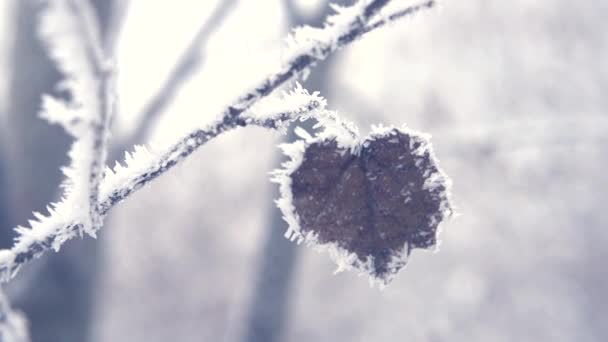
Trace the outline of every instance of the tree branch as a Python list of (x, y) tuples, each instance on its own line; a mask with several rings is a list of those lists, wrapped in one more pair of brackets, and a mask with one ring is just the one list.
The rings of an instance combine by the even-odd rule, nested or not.
[[(61, 86), (72, 94), (72, 99), (68, 101), (46, 96), (43, 100), (43, 109), (41, 116), (53, 123), (59, 123), (75, 140), (69, 152), (71, 159), (71, 166), (64, 171), (67, 177), (66, 189), (63, 200), (70, 203), (76, 213), (80, 213), (82, 224), (80, 233), (85, 232), (93, 236), (102, 224), (103, 217), (98, 213), (99, 188), (103, 178), (103, 173), (106, 157), (109, 126), (113, 110), (114, 93), (113, 88), (113, 69), (104, 56), (99, 27), (94, 10), (88, 0), (65, 0), (46, 3), (47, 7), (42, 13), (40, 24), (41, 37), (46, 44), (52, 58), (66, 77)], [(86, 209), (81, 209), (86, 202)]]
[[(196, 130), (181, 140), (179, 144), (162, 153), (162, 157), (159, 161), (157, 153), (140, 146), (135, 146), (135, 152), (126, 154), (126, 168), (118, 163), (113, 171), (106, 169), (106, 176), (100, 190), (100, 201), (97, 212), (103, 217), (113, 205), (123, 200), (136, 190), (177, 164), (178, 161), (190, 154), (198, 147), (227, 131), (238, 127), (253, 126), (281, 129), (290, 121), (312, 117), (336, 115), (325, 110), (326, 101), (315, 94), (309, 94), (298, 86), (293, 92), (285, 95), (285, 100), (274, 103), (273, 98), (260, 102), (250, 111), (239, 117), (234, 117), (229, 121), (219, 120), (201, 129)], [(0, 281), (6, 282), (12, 278), (23, 264), (51, 249), (58, 251), (64, 242), (78, 235), (83, 225), (79, 216), (74, 214), (70, 202), (65, 201), (50, 205), (49, 209), (49, 217), (34, 212), (36, 220), (29, 221), (31, 229), (20, 227), (17, 230), (20, 235), (12, 249), (0, 250)], [(266, 109), (267, 113), (260, 113)]]
[[(95, 75), (94, 82), (91, 86), (97, 88), (97, 98), (101, 100), (95, 104), (99, 107), (90, 109), (96, 117), (93, 117), (94, 123), (91, 128), (91, 133), (93, 141), (92, 154), (93, 158), (89, 167), (89, 214), (91, 221), (91, 227), (89, 232), (93, 237), (103, 224), (103, 217), (98, 211), (99, 193), (100, 185), (103, 179), (103, 173), (108, 151), (109, 129), (111, 120), (114, 110), (114, 72), (113, 68), (104, 55), (103, 47), (99, 24), (95, 17), (94, 10), (89, 0), (72, 0), (75, 16), (86, 35), (85, 40), (85, 48), (88, 52), (90, 66), (93, 70)], [(88, 103), (84, 103), (85, 108)]]

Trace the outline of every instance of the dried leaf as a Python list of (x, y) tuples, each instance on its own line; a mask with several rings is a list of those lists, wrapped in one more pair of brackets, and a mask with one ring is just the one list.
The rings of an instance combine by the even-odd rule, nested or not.
[(438, 225), (452, 213), (449, 197), (449, 179), (441, 172), (433, 155), (430, 143), (425, 136), (407, 129), (381, 128), (354, 146), (341, 147), (335, 138), (324, 137), (297, 143), (287, 149), (292, 158), (286, 165), (286, 169), (276, 173), (276, 180), (282, 183), (282, 198), (278, 203), (290, 224), (289, 237), (328, 248), (332, 256), (343, 269), (354, 268), (369, 274), (371, 279), (386, 285), (405, 264), (412, 250), (416, 248), (427, 249), (437, 245)]

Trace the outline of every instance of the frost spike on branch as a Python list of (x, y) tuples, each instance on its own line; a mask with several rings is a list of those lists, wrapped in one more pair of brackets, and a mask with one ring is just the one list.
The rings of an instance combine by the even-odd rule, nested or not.
[[(328, 19), (326, 26), (315, 33), (322, 33), (328, 39), (311, 44), (305, 44), (306, 48), (293, 53), (279, 70), (271, 74), (256, 87), (239, 98), (230, 106), (225, 109), (217, 121), (205, 128), (194, 130), (166, 149), (150, 151), (137, 145), (133, 154), (127, 154), (127, 165), (123, 168), (119, 163), (113, 172), (107, 172), (101, 187), (98, 210), (100, 215), (105, 215), (112, 206), (123, 200), (135, 191), (167, 171), (208, 141), (231, 129), (249, 124), (240, 116), (257, 102), (280, 86), (293, 79), (330, 54), (372, 31), (383, 26), (391, 16), (386, 14), (377, 26), (368, 26), (370, 20), (391, 0), (377, 0), (369, 1), (361, 0), (348, 10), (344, 10)], [(72, 213), (64, 201), (49, 207), (50, 216), (41, 221), (34, 221), (32, 229), (16, 227), (20, 235), (11, 250), (0, 250), (0, 281), (6, 282), (14, 276), (21, 266), (33, 258), (38, 257), (52, 248), (57, 251), (64, 242), (74, 237), (82, 230), (83, 222)], [(432, 8), (436, 2), (432, 0), (408, 7), (405, 11), (410, 15), (424, 9)], [(53, 104), (61, 108), (64, 104)]]
[(107, 151), (109, 126), (113, 110), (113, 68), (104, 56), (98, 22), (89, 0), (56, 0), (43, 2), (47, 8), (41, 13), (40, 24), (40, 36), (45, 43), (51, 57), (65, 77), (60, 86), (71, 93), (73, 99), (69, 102), (47, 96), (43, 97), (43, 108), (41, 116), (51, 122), (61, 124), (75, 139), (68, 153), (71, 160), (71, 165), (63, 170), (66, 176), (64, 200), (81, 217), (80, 235), (84, 232), (94, 237), (97, 230), (102, 226), (102, 216), (98, 213), (99, 187), (102, 181)]

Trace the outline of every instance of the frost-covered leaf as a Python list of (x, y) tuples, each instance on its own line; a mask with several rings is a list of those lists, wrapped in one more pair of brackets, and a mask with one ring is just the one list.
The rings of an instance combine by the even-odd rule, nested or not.
[(324, 135), (299, 141), (283, 147), (292, 160), (284, 164), (285, 168), (275, 172), (274, 180), (280, 183), (282, 197), (277, 202), (290, 226), (286, 235), (290, 239), (329, 249), (331, 257), (339, 264), (339, 270), (354, 268), (367, 274), (382, 285), (389, 283), (397, 272), (405, 265), (412, 250), (416, 248), (427, 249), (437, 245), (438, 225), (452, 213), (449, 197), (450, 181), (439, 168), (427, 136), (403, 128), (376, 128), (371, 135), (349, 146), (342, 146), (335, 137)]

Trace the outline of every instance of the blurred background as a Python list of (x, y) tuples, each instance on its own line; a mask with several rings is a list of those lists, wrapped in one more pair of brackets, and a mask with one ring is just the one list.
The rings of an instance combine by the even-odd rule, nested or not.
[[(26, 313), (34, 341), (266, 341), (608, 341), (608, 279), (605, 262), (608, 258), (608, 177), (608, 97), (608, 1), (573, 2), (564, 0), (443, 1), (441, 7), (375, 32), (316, 67), (304, 85), (327, 96), (330, 107), (357, 124), (364, 135), (374, 123), (402, 125), (430, 133), (442, 167), (454, 182), (453, 197), (460, 216), (443, 226), (442, 243), (438, 254), (415, 250), (409, 264), (386, 290), (370, 289), (367, 280), (350, 273), (332, 274), (335, 267), (327, 256), (288, 242), (282, 236), (286, 227), (273, 203), (278, 191), (267, 175), (284, 160), (275, 145), (291, 138), (257, 128), (235, 130), (213, 141), (180, 165), (112, 210), (98, 239), (77, 240), (27, 266), (6, 288), (14, 306)], [(121, 159), (120, 153), (135, 143), (173, 139), (186, 129), (214, 119), (223, 107), (280, 63), (284, 38), (291, 27), (304, 24), (319, 25), (330, 10), (325, 0), (114, 1), (96, 0), (96, 5), (108, 49), (117, 52), (119, 112), (113, 123), (112, 160)], [(47, 57), (35, 29), (40, 6), (34, 1), (0, 0), (0, 244), (8, 248), (14, 236), (12, 229), (58, 197), (69, 139), (60, 129), (37, 118), (41, 93), (56, 93), (54, 86), (61, 76)]]

